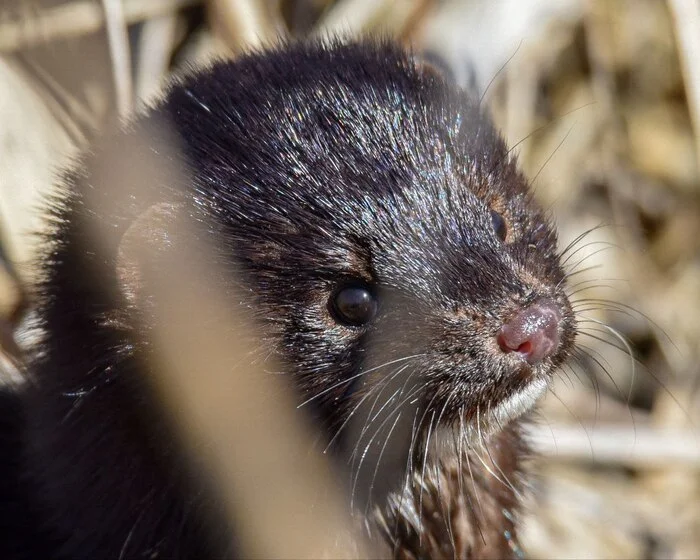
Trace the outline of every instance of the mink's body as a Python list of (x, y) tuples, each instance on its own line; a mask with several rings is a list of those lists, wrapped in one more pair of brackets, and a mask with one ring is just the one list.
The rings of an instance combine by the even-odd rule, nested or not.
[[(105, 137), (68, 177), (52, 211), (53, 224), (42, 264), (36, 311), (43, 339), (29, 361), (30, 382), (16, 397), (24, 416), (17, 458), (25, 488), (7, 507), (32, 512), (32, 522), (2, 537), (0, 545), (29, 550), (35, 545), (45, 547), (42, 556), (53, 558), (137, 557), (212, 557), (218, 551), (194, 491), (144, 386), (142, 371), (149, 348), (130, 312), (135, 301), (146, 315), (153, 295), (138, 279), (136, 296), (127, 290), (120, 243), (98, 245), (92, 235), (96, 219), (123, 237), (140, 217), (162, 202), (204, 224), (214, 243), (219, 266), (236, 266), (266, 340), (295, 382), (301, 397), (330, 438), (362, 398), (377, 387), (356, 384), (373, 337), (388, 338), (388, 360), (406, 360), (407, 369), (388, 368), (385, 375), (406, 375), (405, 391), (418, 391), (429, 410), (417, 424), (418, 440), (438, 428), (463, 426), (457, 439), (467, 446), (500, 441), (498, 467), (518, 479), (523, 446), (515, 419), (532, 405), (573, 345), (575, 322), (565, 293), (554, 231), (529, 194), (527, 184), (487, 116), (459, 90), (429, 72), (419, 70), (403, 52), (393, 46), (362, 43), (342, 46), (295, 45), (217, 65), (175, 83), (157, 106), (121, 131)], [(496, 515), (463, 516), (469, 533), (487, 538), (459, 549), (467, 555), (482, 554), (494, 539), (491, 555), (515, 551), (507, 541), (517, 503), (512, 487), (494, 480), (478, 461), (467, 461), (484, 483), (467, 478), (454, 491), (485, 494)], [(384, 521), (397, 554), (405, 553), (424, 526), (402, 521), (401, 507), (385, 507)], [(103, 214), (86, 209), (85, 193), (99, 196), (117, 196)], [(447, 458), (446, 476), (465, 465)], [(173, 156), (161, 146), (166, 138), (174, 143)], [(413, 506), (416, 511), (430, 503), (419, 498)], [(230, 278), (216, 279), (224, 291)], [(166, 240), (177, 245), (177, 231)]]

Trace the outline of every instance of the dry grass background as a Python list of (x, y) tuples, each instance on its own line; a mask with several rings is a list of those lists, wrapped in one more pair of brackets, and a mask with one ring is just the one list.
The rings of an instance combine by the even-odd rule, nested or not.
[(283, 35), (387, 33), (447, 61), (458, 81), (484, 98), (546, 207), (551, 208), (561, 232), (562, 246), (594, 227), (570, 265), (589, 270), (575, 277), (577, 297), (591, 322), (579, 342), (587, 349), (564, 371), (543, 403), (532, 433), (541, 455), (535, 460), (536, 492), (524, 529), (524, 547), (531, 557), (700, 558), (700, 154), (700, 3), (696, 0), (335, 0), (94, 0), (4, 0), (0, 5), (0, 224), (3, 250), (0, 301), (5, 369), (11, 373), (12, 342), (8, 334), (23, 304), (23, 282), (30, 279), (40, 198), (51, 186), (55, 170), (111, 121), (143, 106), (170, 73), (220, 54), (235, 54)]

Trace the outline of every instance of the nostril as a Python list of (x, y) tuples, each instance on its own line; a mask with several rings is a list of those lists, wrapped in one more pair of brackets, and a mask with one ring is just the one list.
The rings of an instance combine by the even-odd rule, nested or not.
[(562, 317), (558, 307), (552, 300), (542, 299), (515, 314), (501, 327), (497, 336), (497, 343), (504, 353), (516, 352), (528, 362), (532, 364), (538, 363), (547, 357), (555, 353), (559, 345), (559, 327)]

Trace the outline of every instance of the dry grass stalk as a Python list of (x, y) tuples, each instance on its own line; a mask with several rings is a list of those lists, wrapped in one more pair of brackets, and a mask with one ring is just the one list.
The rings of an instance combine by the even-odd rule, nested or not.
[[(30, 20), (14, 21), (0, 21), (0, 52), (10, 52), (28, 48), (36, 45), (96, 32), (105, 26), (106, 20), (105, 13), (100, 5), (88, 0), (76, 0), (43, 11)], [(202, 0), (122, 0), (121, 6), (124, 23), (130, 24), (177, 11), (183, 8), (199, 4)]]
[[(339, 484), (325, 455), (308, 451), (314, 448), (313, 432), (306, 423), (306, 418), (297, 409), (286, 379), (269, 371), (279, 371), (270, 358), (264, 360), (250, 349), (258, 347), (261, 339), (243, 309), (232, 309), (230, 303), (237, 298), (221, 294), (213, 280), (231, 272), (217, 269), (211, 248), (195, 242), (186, 246), (177, 243), (177, 250), (166, 259), (160, 259), (158, 268), (144, 271), (158, 296), (164, 314), (149, 332), (154, 354), (148, 369), (158, 393), (197, 465), (203, 466), (236, 531), (235, 536), (244, 558), (344, 558), (371, 557), (363, 540), (356, 531)], [(150, 235), (138, 231), (167, 227), (189, 242), (202, 237), (195, 233), (195, 222), (181, 218), (170, 204), (163, 202), (146, 211), (120, 240), (109, 239), (115, 231), (107, 226), (93, 233), (107, 245), (119, 243), (128, 262), (151, 262), (154, 249)], [(107, 162), (98, 172), (103, 192), (86, 200), (100, 216), (119, 198), (102, 195), (120, 187), (121, 176), (118, 169)], [(179, 160), (165, 133), (157, 144), (157, 158), (151, 167), (134, 172), (145, 182), (162, 179), (161, 171)]]
[(106, 27), (107, 37), (112, 65), (112, 70), (118, 115), (123, 118), (130, 114), (133, 106), (133, 87), (131, 77), (131, 55), (130, 51), (127, 25), (121, 0), (102, 0)]
[(700, 0), (669, 0), (669, 6), (674, 19), (678, 48), (684, 73), (686, 91), (695, 133), (697, 162), (700, 162)]

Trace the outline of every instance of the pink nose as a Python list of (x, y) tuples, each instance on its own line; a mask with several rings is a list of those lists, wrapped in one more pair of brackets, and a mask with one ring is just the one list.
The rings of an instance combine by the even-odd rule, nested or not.
[(552, 300), (542, 299), (519, 312), (500, 328), (497, 337), (497, 342), (504, 353), (517, 352), (530, 364), (536, 364), (554, 353), (559, 345), (559, 326), (561, 319), (561, 313), (558, 307)]

